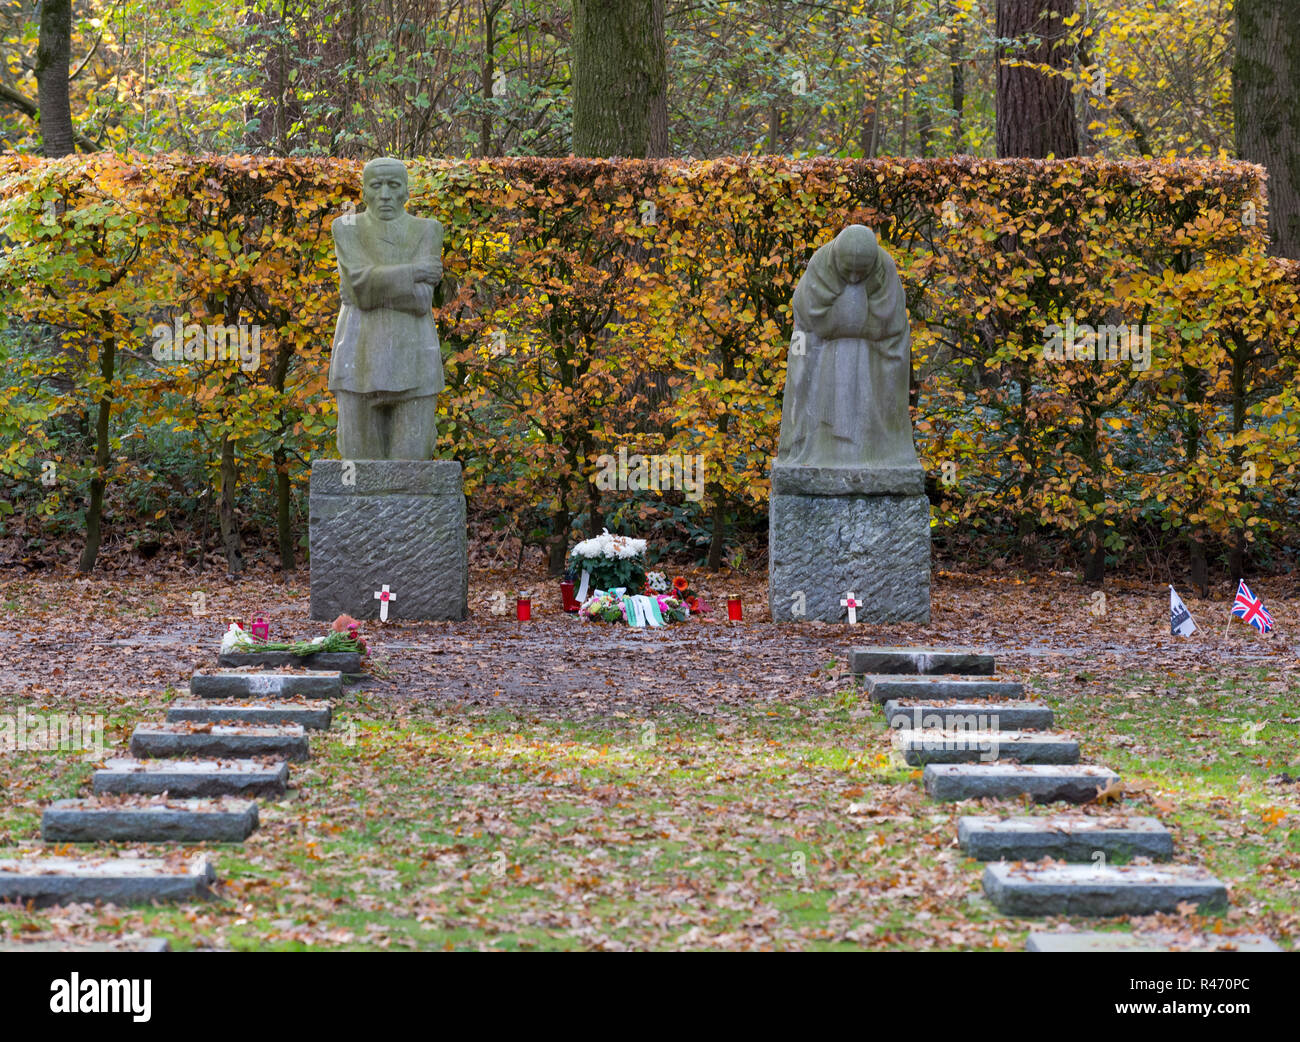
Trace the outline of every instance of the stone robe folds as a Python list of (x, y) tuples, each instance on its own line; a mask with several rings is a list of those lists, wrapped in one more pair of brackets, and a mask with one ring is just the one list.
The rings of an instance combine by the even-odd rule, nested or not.
[[(815, 252), (792, 297), (795, 335), (789, 354), (777, 463), (787, 466), (847, 468), (886, 467), (920, 467), (913, 442), (908, 400), (911, 367), (909, 322), (901, 283), (892, 260), (877, 244), (871, 230), (855, 224)], [(866, 272), (858, 281), (849, 281), (855, 267)]]
[(404, 216), (394, 221), (381, 221), (364, 214), (338, 216), (332, 227), (340, 278), (341, 306), (334, 335), (329, 378), (329, 390), (371, 395), (378, 402), (394, 402), (438, 394), (444, 387), (440, 345), (432, 314), (433, 285), (414, 280), (414, 265), (423, 260), (440, 275), (443, 228), (437, 220)]

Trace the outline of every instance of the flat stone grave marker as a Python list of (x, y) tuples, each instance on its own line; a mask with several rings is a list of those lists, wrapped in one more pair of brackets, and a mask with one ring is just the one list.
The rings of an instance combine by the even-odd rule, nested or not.
[(0, 860), (0, 901), (30, 902), (39, 907), (62, 904), (103, 902), (124, 905), (164, 901), (187, 901), (211, 897), (215, 876), (212, 862), (205, 856), (198, 856), (187, 864), (173, 859), (44, 857)]
[(95, 794), (167, 794), (173, 797), (200, 797), (229, 795), (262, 796), (278, 796), (284, 793), (288, 778), (288, 766), (284, 761), (226, 760), (190, 760), (113, 758), (105, 761), (105, 766), (92, 775), (92, 789)]
[(245, 672), (224, 672), (211, 674), (195, 673), (190, 679), (190, 692), (195, 698), (214, 699), (235, 699), (265, 697), (285, 698), (298, 696), (319, 699), (339, 698), (342, 694), (342, 673), (337, 671), (311, 674)]
[(960, 701), (983, 700), (1020, 700), (1024, 698), (1024, 684), (1015, 681), (944, 677), (900, 677), (891, 675), (865, 674), (861, 678), (872, 701), (882, 703), (892, 700), (918, 699), (923, 700), (939, 700), (948, 699)]
[(958, 842), (967, 855), (981, 861), (1005, 860), (1031, 861), (1049, 858), (1068, 861), (1091, 862), (1098, 851), (1108, 859), (1145, 857), (1155, 860), (1168, 860), (1173, 854), (1172, 834), (1155, 818), (1112, 814), (1095, 816), (1075, 813), (1070, 815), (1021, 816), (1008, 818), (988, 816), (963, 816), (958, 823)]
[(1282, 952), (1281, 948), (1268, 937), (1256, 934), (1246, 934), (1231, 936), (1208, 934), (1181, 935), (1170, 931), (1157, 931), (1138, 933), (1080, 931), (1076, 932), (1041, 932), (1030, 932), (1026, 946), (1027, 951), (1038, 952)]
[(1002, 913), (1026, 917), (1053, 915), (1114, 916), (1175, 912), (1179, 904), (1191, 902), (1203, 911), (1223, 910), (1227, 905), (1227, 887), (1201, 867), (1188, 865), (1138, 866), (1099, 866), (1075, 864), (1039, 866), (1002, 862), (987, 864), (983, 878), (984, 892)]
[(306, 729), (326, 730), (331, 726), (332, 708), (328, 701), (296, 698), (292, 700), (262, 701), (248, 699), (233, 701), (182, 700), (170, 704), (166, 718), (168, 723), (236, 723), (256, 725), (296, 724)]
[(347, 675), (356, 675), (362, 673), (360, 653), (346, 652), (320, 652), (302, 656), (283, 651), (254, 652), (230, 652), (219, 654), (218, 665), (225, 667), (242, 667), (275, 668), (298, 667), (309, 670), (337, 671)]
[(1094, 799), (1098, 790), (1119, 782), (1119, 775), (1107, 768), (1089, 765), (1059, 765), (1055, 764), (1023, 765), (989, 763), (985, 764), (929, 764), (924, 768), (923, 780), (926, 791), (935, 800), (950, 801), (991, 798), (1016, 799), (1026, 795), (1038, 803), (1061, 801), (1081, 803)]
[(305, 760), (310, 756), (309, 744), (304, 728), (296, 724), (270, 725), (179, 723), (138, 725), (133, 732), (130, 744), (131, 755), (138, 758), (168, 757), (179, 758), (189, 756), (213, 759), (273, 756), (293, 761)]
[(994, 655), (963, 649), (890, 646), (854, 647), (850, 653), (850, 669), (853, 674), (945, 674), (990, 675), (994, 673)]
[(243, 842), (258, 826), (258, 810), (256, 801), (229, 797), (210, 799), (168, 799), (138, 796), (101, 796), (88, 798), (58, 800), (43, 812), (42, 837), (46, 842)]
[(83, 942), (71, 940), (11, 941), (0, 943), (0, 953), (49, 952), (78, 953), (129, 952), (171, 952), (170, 944), (166, 938), (146, 938), (139, 940), (105, 941)]
[(891, 699), (883, 705), (886, 722), (890, 727), (909, 730), (965, 728), (983, 730), (1005, 729), (1013, 731), (1048, 730), (1054, 725), (1053, 710), (1044, 703), (1029, 701), (997, 702), (965, 702), (954, 700), (940, 700), (918, 701)]
[(893, 732), (893, 743), (910, 765), (964, 763), (1014, 760), (1022, 764), (1076, 764), (1079, 758), (1078, 742), (1064, 735), (1032, 732), (943, 730), (925, 729), (917, 731), (900, 729)]

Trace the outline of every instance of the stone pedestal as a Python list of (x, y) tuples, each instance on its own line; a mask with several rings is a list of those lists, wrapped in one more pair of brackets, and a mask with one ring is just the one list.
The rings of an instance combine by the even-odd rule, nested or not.
[(930, 512), (922, 468), (825, 468), (781, 465), (773, 466), (769, 514), (769, 606), (774, 622), (816, 620), (839, 622), (847, 619), (847, 609), (839, 603), (851, 590), (863, 606), (856, 609), (859, 622), (928, 622), (930, 618)]
[(466, 511), (459, 461), (357, 460), (313, 460), (310, 482), (309, 525), (312, 619), (331, 621), (343, 612), (359, 619), (378, 619), (379, 605), (373, 594), (386, 584), (395, 596), (389, 607), (389, 619), (456, 620), (466, 618), (468, 577)]

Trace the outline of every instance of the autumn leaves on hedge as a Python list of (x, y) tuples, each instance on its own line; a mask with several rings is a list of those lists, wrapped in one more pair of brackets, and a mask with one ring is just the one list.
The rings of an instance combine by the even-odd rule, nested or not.
[[(958, 159), (633, 161), (514, 159), (413, 163), (411, 213), (438, 217), (447, 228), (444, 282), (434, 304), (447, 358), (448, 392), (441, 398), (440, 453), (462, 459), (475, 502), (544, 521), (558, 542), (629, 495), (596, 487), (597, 457), (619, 451), (704, 456), (707, 512), (765, 511), (768, 472), (778, 433), (793, 286), (812, 251), (852, 220), (872, 225), (897, 262), (913, 323), (913, 406), (918, 448), (931, 474), (936, 525), (1011, 525), (1028, 537), (1045, 530), (1068, 533), (1094, 558), (1122, 550), (1137, 530), (1162, 530), (1233, 548), (1292, 524), (1297, 453), (1296, 270), (1264, 255), (1265, 195), (1260, 168), (1223, 162), (995, 161)], [(128, 442), (160, 427), (207, 462), (238, 542), (233, 506), (241, 481), (277, 496), (283, 550), (312, 455), (333, 455), (333, 401), (326, 388), (329, 343), (339, 298), (328, 224), (359, 201), (358, 162), (232, 157), (95, 155), (55, 161), (0, 159), (0, 287), (9, 324), (53, 332), (56, 350), (24, 350), (0, 383), (0, 469), (32, 513), (131, 467)], [(228, 359), (158, 360), (157, 328), (258, 326), (260, 355), (255, 366)], [(41, 483), (55, 417), (102, 417), (104, 441), (93, 459), (54, 459), (64, 480)], [(1091, 359), (1060, 342), (1100, 327), (1134, 333), (1133, 357)]]

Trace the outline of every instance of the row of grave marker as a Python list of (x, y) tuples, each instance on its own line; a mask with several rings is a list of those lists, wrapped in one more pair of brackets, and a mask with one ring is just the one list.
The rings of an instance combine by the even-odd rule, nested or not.
[[(999, 716), (1017, 720), (1025, 731), (1053, 724), (1052, 710), (1042, 703), (1023, 700), (1023, 684), (994, 679), (994, 657), (978, 652), (948, 649), (858, 648), (851, 653), (850, 670), (863, 680), (872, 701), (883, 704), (887, 722), (938, 722), (939, 728), (899, 728), (894, 738), (909, 763), (924, 766), (923, 782), (930, 797), (945, 801), (990, 798), (1028, 798), (1040, 804), (1061, 800), (1081, 804), (1118, 785), (1119, 776), (1106, 768), (1078, 764), (1078, 743), (1044, 734), (1037, 743), (998, 729)], [(987, 862), (983, 878), (984, 895), (1003, 913), (1026, 917), (1057, 915), (1116, 916), (1176, 911), (1188, 901), (1207, 911), (1227, 907), (1227, 888), (1198, 865), (1107, 865), (1107, 857), (1165, 860), (1173, 855), (1172, 836), (1156, 819), (1119, 814), (1104, 820), (1069, 814), (1046, 817), (963, 816), (959, 822), (957, 842), (969, 856)], [(1032, 951), (1175, 950), (1281, 950), (1270, 940), (1261, 936), (1177, 938), (1167, 934), (1032, 933), (1027, 946)], [(992, 722), (991, 730), (952, 729), (952, 722), (967, 723), (972, 715)], [(1025, 763), (1023, 756), (1036, 745), (1057, 762)], [(992, 750), (995, 762), (968, 762)], [(1045, 858), (1064, 860), (1067, 864), (1033, 865)]]
[[(310, 674), (196, 673), (191, 680), (191, 698), (170, 706), (165, 724), (139, 725), (132, 734), (129, 757), (110, 758), (92, 776), (92, 798), (58, 800), (43, 812), (42, 839), (48, 843), (115, 842), (147, 843), (242, 842), (258, 825), (258, 805), (251, 797), (284, 794), (288, 779), (288, 761), (309, 757), (306, 729), (328, 730), (333, 719), (329, 700), (342, 694), (341, 672)], [(216, 877), (211, 857), (201, 854), (187, 860), (174, 855), (155, 858), (79, 856), (33, 857), (0, 860), (0, 901), (18, 901), (36, 906), (99, 901), (117, 904), (193, 900), (213, 895)]]

